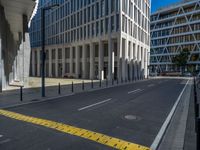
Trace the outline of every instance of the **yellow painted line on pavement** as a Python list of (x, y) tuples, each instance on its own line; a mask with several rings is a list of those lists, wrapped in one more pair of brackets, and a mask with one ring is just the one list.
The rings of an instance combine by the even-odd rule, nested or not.
[(91, 131), (85, 129), (79, 128), (61, 123), (44, 119), (42, 119), (25, 115), (13, 112), (0, 109), (0, 115), (17, 120), (34, 124), (49, 128), (65, 133), (80, 137), (105, 145), (116, 149), (125, 150), (150, 150), (150, 148), (136, 144), (132, 143), (116, 138), (112, 137), (99, 133)]

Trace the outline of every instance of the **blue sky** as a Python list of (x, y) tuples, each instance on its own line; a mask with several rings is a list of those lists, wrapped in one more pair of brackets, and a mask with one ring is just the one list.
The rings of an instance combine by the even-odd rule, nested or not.
[(157, 8), (168, 5), (172, 3), (178, 2), (181, 0), (151, 0), (152, 2), (152, 7), (151, 5), (152, 9), (152, 12), (156, 12), (154, 11), (158, 9)]

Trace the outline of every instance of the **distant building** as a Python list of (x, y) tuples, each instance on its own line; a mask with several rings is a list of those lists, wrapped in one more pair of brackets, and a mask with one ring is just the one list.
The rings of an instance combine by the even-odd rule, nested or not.
[(41, 0), (39, 6), (38, 14), (33, 19), (30, 30), (32, 51), (31, 72), (32, 76), (40, 76), (41, 62), (41, 22), (40, 11), (42, 7), (50, 5), (56, 2), (60, 4), (59, 8), (46, 12), (46, 77), (70, 77), (92, 79), (109, 79), (116, 78), (126, 80), (136, 79), (143, 76), (147, 77), (148, 53), (150, 50), (150, 5), (149, 0), (56, 0)]
[(179, 3), (159, 9), (159, 10), (151, 15), (151, 63), (150, 61), (151, 67), (151, 72), (179, 71), (181, 69), (172, 63), (173, 57), (180, 53), (184, 49), (188, 49), (191, 53), (188, 60), (188, 70), (194, 71), (200, 68), (200, 0), (186, 0)]
[(2, 89), (6, 89), (7, 85), (11, 84), (15, 82), (22, 84), (26, 84), (29, 76), (30, 58), (30, 54), (31, 50), (30, 47), (30, 43), (28, 29), (28, 23), (30, 19), (36, 3), (34, 0), (0, 0), (0, 91), (1, 93)]

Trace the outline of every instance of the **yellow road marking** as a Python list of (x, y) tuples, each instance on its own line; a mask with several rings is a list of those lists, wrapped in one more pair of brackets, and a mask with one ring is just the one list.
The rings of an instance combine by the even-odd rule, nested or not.
[(91, 140), (104, 145), (109, 146), (116, 149), (125, 150), (150, 150), (150, 148), (136, 144), (132, 143), (119, 139), (112, 137), (99, 133), (76, 127), (60, 123), (44, 119), (42, 119), (25, 115), (17, 113), (4, 110), (0, 109), (0, 115), (17, 120), (34, 124), (49, 128), (65, 133), (80, 137)]

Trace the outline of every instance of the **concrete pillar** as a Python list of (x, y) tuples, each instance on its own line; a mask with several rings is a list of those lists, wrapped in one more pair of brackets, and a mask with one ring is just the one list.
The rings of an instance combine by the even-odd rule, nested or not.
[(55, 49), (55, 76), (58, 77), (58, 49)]
[(65, 70), (66, 67), (65, 66), (66, 62), (65, 64), (65, 48), (63, 48), (62, 51), (62, 67), (63, 65), (62, 70), (62, 77), (64, 77), (66, 71)]
[(103, 81), (104, 77), (104, 56), (103, 43), (102, 41), (99, 41), (99, 79), (102, 79)]
[[(128, 52), (129, 46), (129, 42), (127, 38), (125, 41), (125, 50), (126, 48), (125, 53), (125, 70), (126, 68), (125, 76), (125, 80), (128, 80), (128, 65), (129, 61), (128, 63), (129, 59), (129, 53), (128, 55), (129, 50)], [(128, 28), (128, 27), (127, 26), (127, 28)]]
[(129, 74), (130, 80), (133, 80), (133, 45), (131, 41), (129, 47), (130, 45), (130, 54), (129, 59), (130, 57), (129, 68)]
[(40, 76), (41, 72), (40, 67), (41, 66), (40, 63), (41, 59), (40, 52), (42, 50), (37, 50), (37, 68), (38, 72), (37, 70), (37, 76)]
[(22, 78), (21, 82), (22, 80), (24, 84), (24, 86), (27, 86), (29, 82), (30, 65), (31, 51), (30, 39), (28, 31), (28, 17), (25, 15), (23, 15), (23, 40), (22, 44), (23, 46), (22, 50), (23, 54), (23, 65)]
[[(32, 61), (31, 59), (32, 63), (32, 76), (35, 76), (35, 53), (32, 49)], [(16, 60), (15, 62), (15, 69), (16, 67)]]
[(136, 44), (135, 43), (135, 47), (133, 48), (135, 48), (134, 55), (135, 59), (134, 64), (134, 78), (137, 79), (138, 77), (138, 49), (136, 48), (138, 48)]
[(142, 46), (141, 49), (141, 77), (144, 77), (144, 50)]
[(3, 68), (2, 61), (2, 43), (1, 34), (0, 36), (0, 92), (2, 92), (2, 72)]
[(124, 49), (122, 53), (122, 78), (124, 81), (127, 80), (127, 76), (128, 78), (127, 73), (128, 70), (127, 69), (128, 64), (127, 66), (128, 58), (128, 40), (124, 40), (124, 45), (123, 43)]
[[(18, 81), (22, 81), (22, 75), (23, 71), (22, 73), (23, 69), (22, 71), (23, 65), (23, 53), (21, 49), (20, 51), (19, 49), (17, 58), (18, 62), (17, 60), (18, 64), (17, 62), (18, 74), (18, 79), (17, 77)], [(10, 76), (9, 78), (9, 82), (12, 82), (10, 80)]]
[[(14, 59), (13, 68), (14, 80), (16, 80), (16, 79), (17, 73), (16, 75), (17, 71), (16, 73), (17, 68), (16, 70), (17, 66), (16, 58)], [(36, 67), (32, 68), (32, 75), (35, 75), (33, 71), (35, 68)], [(32, 64), (32, 66), (33, 66), (33, 65)]]
[(142, 47), (138, 46), (138, 76), (140, 79), (141, 75), (141, 48)]
[(70, 75), (73, 75), (73, 47), (70, 47)]
[[(16, 55), (17, 59), (17, 81), (22, 82), (23, 81), (24, 71), (24, 55), (23, 57), (24, 52), (22, 44), (21, 44), (17, 53), (17, 57)], [(10, 74), (9, 75), (9, 83), (12, 82), (12, 78)], [(38, 67), (40, 67), (39, 65)]]
[(94, 79), (94, 64), (95, 66), (94, 62), (95, 64), (95, 60), (94, 51), (95, 53), (94, 45), (92, 42), (90, 45), (90, 79)]
[(125, 80), (126, 73), (126, 69), (125, 67), (126, 65), (126, 61), (125, 63), (126, 59), (125, 61), (125, 55), (126, 51), (125, 53), (126, 49), (125, 42), (124, 41), (126, 40), (122, 39), (122, 50), (123, 48), (122, 53), (122, 80)]
[(75, 46), (76, 56), (76, 78), (79, 78), (80, 72), (80, 50), (78, 46), (76, 48)]
[(83, 45), (82, 50), (82, 75), (84, 80), (86, 77), (86, 73), (87, 75), (86, 70), (86, 66), (87, 58), (86, 45)]
[(108, 80), (112, 80), (114, 76), (114, 65), (113, 61), (114, 57), (113, 59), (113, 52), (114, 54), (113, 49), (113, 42), (111, 38), (109, 38), (108, 45)]
[(117, 56), (118, 60), (117, 61), (117, 68), (118, 66), (117, 72), (117, 76), (118, 80), (121, 80), (122, 76), (122, 41), (121, 37), (118, 37), (117, 42), (117, 50), (118, 48), (117, 53), (118, 53)]
[(53, 50), (49, 49), (49, 77), (52, 77), (52, 51)]
[(145, 47), (145, 53), (144, 51), (145, 57), (145, 73), (144, 74), (146, 79), (148, 76), (148, 51)]

